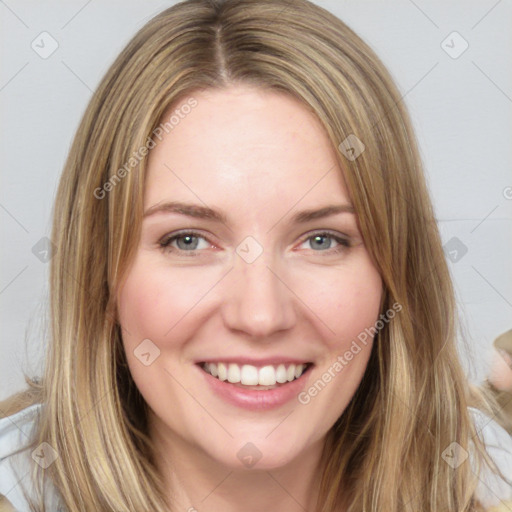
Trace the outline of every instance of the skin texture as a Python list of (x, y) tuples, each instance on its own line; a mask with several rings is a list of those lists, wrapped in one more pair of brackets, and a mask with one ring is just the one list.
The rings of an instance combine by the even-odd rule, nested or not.
[[(119, 292), (118, 301), (125, 350), (133, 379), (150, 408), (150, 434), (157, 446), (157, 461), (179, 510), (229, 511), (295, 510), (313, 509), (320, 473), (318, 466), (325, 436), (353, 396), (366, 369), (372, 343), (371, 339), (306, 406), (295, 399), (276, 409), (250, 412), (226, 402), (211, 391), (196, 363), (204, 359), (243, 356), (253, 358), (288, 356), (314, 362), (305, 385), (305, 390), (328, 370), (364, 329), (374, 325), (378, 317), (383, 283), (362, 241), (355, 213), (343, 213), (299, 224), (289, 222), (298, 211), (351, 202), (334, 151), (319, 121), (307, 107), (287, 95), (245, 86), (234, 86), (220, 91), (203, 91), (193, 95), (199, 103), (150, 152), (144, 209), (169, 201), (183, 201), (222, 210), (228, 218), (226, 224), (207, 219), (196, 219), (176, 213), (156, 213), (144, 219), (138, 251)], [(200, 232), (192, 257), (183, 237), (162, 250), (159, 242), (167, 235), (190, 228)], [(236, 253), (237, 246), (251, 235), (264, 251), (250, 264)], [(236, 453), (250, 441), (261, 453), (261, 459), (250, 470), (241, 463)], [(151, 365), (143, 365), (134, 352), (145, 338), (161, 352)], [(316, 239), (312, 236), (325, 229), (351, 242), (348, 249), (330, 237)]]
[(504, 351), (499, 351), (493, 348), (492, 355), (492, 361), (489, 379), (492, 384), (499, 390), (512, 392), (512, 357)]

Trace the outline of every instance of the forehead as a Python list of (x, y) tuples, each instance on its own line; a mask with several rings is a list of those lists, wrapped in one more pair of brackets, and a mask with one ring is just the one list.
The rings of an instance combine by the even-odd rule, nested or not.
[[(308, 107), (287, 94), (246, 86), (238, 86), (225, 89), (196, 92), (172, 106), (163, 117), (164, 122), (174, 114), (175, 121), (179, 119), (150, 152), (145, 195), (146, 207), (164, 200), (200, 200), (207, 204), (229, 204), (242, 208), (270, 206), (288, 209), (306, 195), (311, 202), (348, 202), (348, 195), (335, 150), (318, 118)], [(192, 98), (196, 101), (193, 108), (180, 108)]]

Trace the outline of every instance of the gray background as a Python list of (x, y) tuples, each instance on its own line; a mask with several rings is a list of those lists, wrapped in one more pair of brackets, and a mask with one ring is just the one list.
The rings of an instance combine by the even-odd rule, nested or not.
[[(321, 0), (315, 2), (339, 16), (374, 48), (395, 77), (414, 122), (441, 233), (448, 250), (464, 332), (470, 350), (463, 353), (470, 380), (480, 382), (487, 373), (493, 338), (512, 327), (512, 188), (511, 157), (512, 69), (510, 65), (512, 2), (503, 0), (459, 1), (349, 1)], [(48, 263), (44, 263), (44, 237), (50, 236), (50, 217), (58, 179), (79, 119), (99, 80), (117, 54), (140, 27), (154, 15), (175, 2), (166, 1), (46, 1), (0, 0), (0, 152), (2, 159), (0, 196), (1, 262), (0, 285), (0, 319), (2, 327), (0, 367), (0, 399), (23, 387), (22, 369), (32, 375), (40, 374), (46, 324)], [(39, 53), (51, 50), (52, 38), (59, 45), (56, 51), (45, 59)]]

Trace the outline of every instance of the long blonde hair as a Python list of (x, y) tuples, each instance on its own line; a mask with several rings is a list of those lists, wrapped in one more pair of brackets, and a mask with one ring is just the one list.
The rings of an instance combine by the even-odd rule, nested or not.
[[(487, 402), (468, 384), (457, 355), (454, 294), (409, 117), (394, 82), (374, 52), (337, 17), (306, 0), (187, 0), (160, 13), (138, 32), (109, 69), (87, 107), (66, 162), (55, 202), (52, 241), (58, 248), (51, 262), (51, 336), (42, 383), (31, 383), (31, 403), (44, 403), (32, 447), (46, 441), (61, 455), (43, 474), (51, 479), (69, 510), (100, 511), (167, 511), (162, 482), (154, 464), (151, 439), (147, 435), (146, 406), (131, 377), (124, 354), (114, 299), (139, 241), (147, 157), (140, 154), (172, 103), (193, 98), (194, 92), (236, 84), (247, 84), (292, 95), (315, 112), (335, 148), (352, 133), (365, 144), (365, 151), (353, 161), (338, 153), (366, 246), (386, 285), (382, 312), (397, 301), (403, 311), (377, 334), (366, 373), (350, 404), (328, 434), (324, 454), (324, 468), (317, 512), (334, 512), (346, 506), (348, 512), (477, 511), (474, 495), (477, 479), (467, 462), (454, 469), (442, 459), (442, 453), (453, 441), (475, 454), (477, 464), (490, 463), (472, 422), (467, 406), (477, 401), (491, 411)], [(36, 464), (33, 477), (41, 494), (42, 471)]]

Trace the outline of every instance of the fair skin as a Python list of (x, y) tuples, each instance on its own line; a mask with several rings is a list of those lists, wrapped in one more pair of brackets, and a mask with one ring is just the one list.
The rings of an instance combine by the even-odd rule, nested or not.
[[(383, 282), (364, 245), (355, 213), (344, 212), (299, 223), (291, 221), (297, 212), (333, 205), (350, 205), (350, 198), (331, 144), (314, 114), (292, 97), (251, 87), (233, 86), (225, 90), (196, 92), (197, 105), (150, 152), (143, 210), (174, 200), (219, 210), (227, 217), (225, 223), (209, 218), (193, 218), (176, 212), (160, 211), (144, 217), (139, 247), (118, 295), (118, 311), (126, 354), (132, 377), (150, 409), (150, 435), (156, 445), (156, 459), (177, 510), (217, 512), (280, 510), (291, 512), (313, 510), (319, 485), (321, 452), (327, 433), (349, 403), (365, 372), (372, 345), (371, 338), (306, 405), (295, 397), (276, 407), (251, 410), (225, 400), (206, 383), (213, 379), (197, 362), (245, 359), (252, 361), (294, 359), (313, 363), (295, 384), (306, 391), (329, 370), (350, 347), (359, 334), (378, 320)], [(161, 351), (152, 364), (143, 365), (134, 352), (144, 339), (151, 340), (145, 351)], [(253, 255), (259, 246), (263, 252), (250, 263), (235, 250), (250, 235), (259, 245), (241, 245)], [(189, 240), (182, 234), (163, 249), (159, 242), (186, 228), (196, 231)], [(237, 454), (244, 447), (259, 460), (251, 467), (244, 465)], [(350, 248), (337, 241), (333, 236), (349, 241)], [(327, 229), (332, 235), (316, 236)]]
[(492, 360), (489, 380), (498, 390), (512, 392), (512, 356), (503, 350), (499, 351), (493, 348), (492, 353)]

